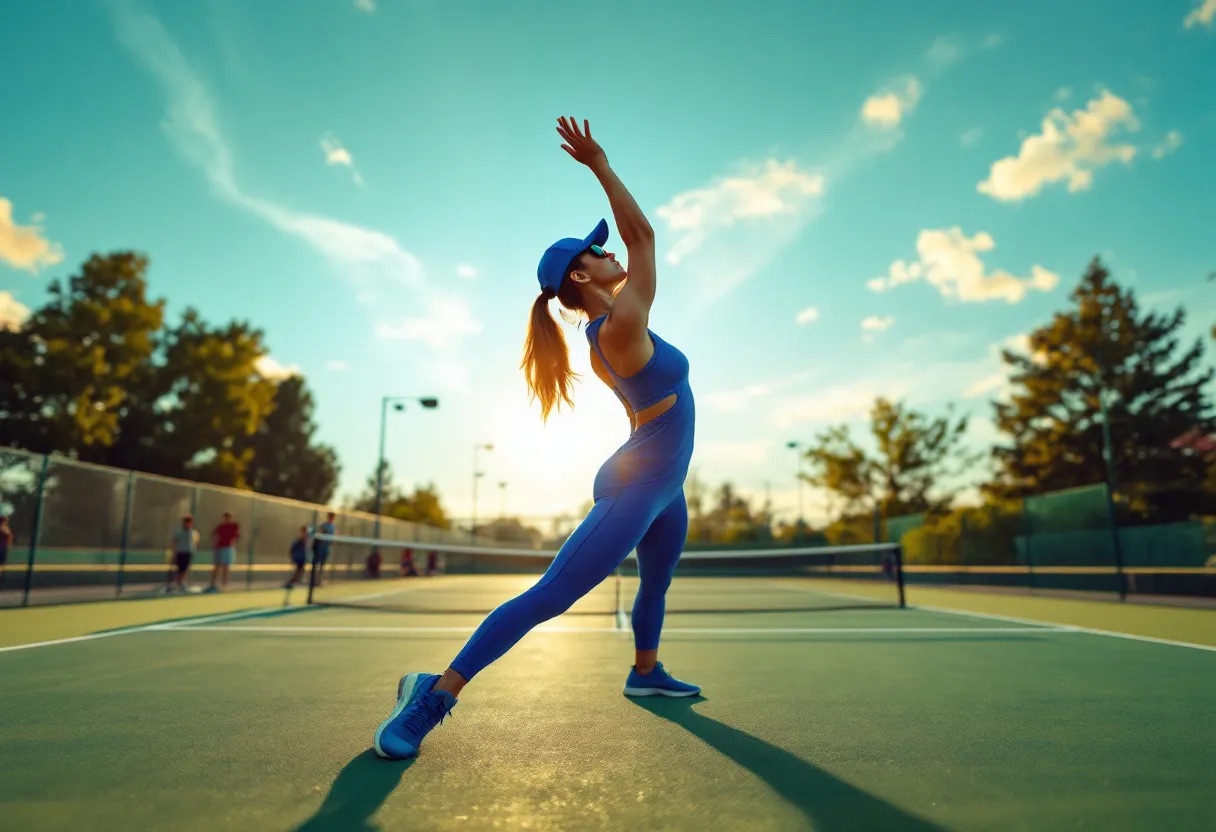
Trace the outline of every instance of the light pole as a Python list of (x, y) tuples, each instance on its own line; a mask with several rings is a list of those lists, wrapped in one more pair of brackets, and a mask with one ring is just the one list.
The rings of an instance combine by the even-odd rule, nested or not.
[(438, 407), (439, 401), (436, 397), (386, 396), (382, 398), (379, 438), (379, 448), (376, 469), (376, 482), (374, 512), (374, 538), (379, 538), (381, 522), (381, 509), (383, 482), (383, 473), (385, 461), (385, 447), (387, 412), (389, 404), (393, 404), (394, 410), (401, 412), (405, 410), (406, 402), (415, 401), (425, 409), (433, 409)]
[(499, 519), (502, 520), (505, 518), (505, 497), (507, 482), (501, 480), (498, 484), (500, 495), (500, 506)]
[(803, 526), (803, 491), (802, 462), (803, 456), (802, 451), (803, 443), (796, 441), (787, 441), (787, 448), (795, 450), (796, 456), (796, 480), (798, 484), (798, 515), (797, 519), (798, 529), (798, 536), (801, 537)]
[(474, 538), (476, 534), (477, 520), (478, 480), (484, 473), (478, 470), (478, 454), (480, 450), (493, 451), (493, 447), (492, 443), (478, 443), (473, 446), (473, 467), (472, 500), (471, 534)]

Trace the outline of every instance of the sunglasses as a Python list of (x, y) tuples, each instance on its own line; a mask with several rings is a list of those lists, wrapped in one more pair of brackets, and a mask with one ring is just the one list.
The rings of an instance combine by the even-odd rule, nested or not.
[(607, 252), (599, 245), (591, 245), (587, 250), (587, 252), (598, 258), (604, 258), (608, 256)]

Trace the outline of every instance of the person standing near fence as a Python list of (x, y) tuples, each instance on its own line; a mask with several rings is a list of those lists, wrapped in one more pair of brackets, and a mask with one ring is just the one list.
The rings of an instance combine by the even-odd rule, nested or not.
[(165, 589), (166, 593), (170, 593), (175, 585), (179, 591), (186, 592), (186, 578), (199, 543), (200, 535), (193, 525), (193, 519), (191, 515), (185, 515), (181, 521), (181, 525), (171, 533), (170, 545), (173, 561), (173, 565), (169, 573)]
[(294, 571), (284, 587), (289, 589), (302, 580), (307, 558), (307, 548), (309, 533), (307, 526), (302, 526), (297, 537), (292, 543), (290, 549), (290, 555)]
[[(319, 539), (314, 536), (313, 543), (313, 555), (314, 569), (316, 573), (316, 585), (320, 586), (322, 582), (322, 573), (330, 553), (330, 539)], [(336, 534), (335, 518), (336, 514), (332, 511), (327, 513), (327, 520), (319, 525), (316, 533), (331, 536)]]
[(213, 533), (213, 567), (210, 586), (206, 592), (215, 592), (226, 589), (230, 568), (235, 559), (236, 544), (240, 537), (240, 529), (239, 524), (235, 522), (230, 512), (224, 512), (221, 521), (216, 527)]
[(14, 536), (9, 525), (7, 516), (0, 515), (0, 585), (4, 581), (9, 550), (14, 542)]

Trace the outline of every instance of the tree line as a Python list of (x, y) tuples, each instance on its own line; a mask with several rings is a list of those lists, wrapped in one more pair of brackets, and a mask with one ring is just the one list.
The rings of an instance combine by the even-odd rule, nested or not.
[[(1009, 393), (991, 403), (1000, 441), (984, 452), (968, 446), (968, 417), (925, 414), (900, 401), (877, 398), (869, 412), (869, 442), (861, 442), (844, 423), (822, 430), (805, 448), (805, 481), (832, 494), (844, 508), (840, 517), (818, 532), (774, 520), (770, 504), (754, 505), (729, 482), (711, 488), (693, 473), (686, 484), (691, 544), (718, 545), (798, 541), (864, 542), (873, 539), (873, 519), (919, 513), (949, 517), (960, 483), (987, 467), (980, 489), (988, 505), (999, 506), (1026, 496), (1102, 482), (1114, 475), (1121, 522), (1158, 523), (1216, 514), (1216, 416), (1210, 394), (1215, 370), (1205, 365), (1203, 342), (1181, 343), (1186, 311), (1150, 312), (1095, 257), (1069, 297), (1069, 305), (1028, 335), (1028, 351), (1002, 350), (1002, 360), (1009, 372)], [(165, 299), (148, 297), (147, 258), (131, 251), (91, 256), (68, 280), (52, 282), (49, 300), (17, 328), (0, 333), (0, 444), (108, 465), (326, 504), (333, 498), (340, 469), (335, 449), (317, 441), (313, 398), (302, 375), (270, 378), (259, 367), (268, 354), (263, 333), (246, 320), (211, 325), (192, 307), (170, 321)], [(380, 511), (386, 516), (450, 529), (452, 522), (433, 483), (407, 493), (395, 484), (386, 462)], [(542, 530), (507, 517), (481, 523), (478, 532), (531, 547), (560, 544), (569, 523)], [(371, 512), (375, 505), (375, 473), (348, 507)]]
[(808, 482), (842, 498), (846, 511), (829, 536), (841, 539), (866, 524), (874, 510), (883, 518), (926, 513), (943, 527), (959, 524), (953, 496), (966, 472), (988, 467), (987, 475), (977, 483), (985, 500), (978, 516), (990, 524), (1024, 497), (1106, 482), (1111, 480), (1119, 524), (1167, 523), (1216, 514), (1216, 421), (1210, 392), (1215, 370), (1205, 365), (1202, 339), (1184, 345), (1180, 333), (1187, 315), (1181, 306), (1168, 314), (1143, 310), (1132, 289), (1120, 286), (1099, 258), (1093, 259), (1069, 298), (1069, 305), (1028, 335), (1026, 351), (1001, 350), (1009, 381), (1008, 394), (990, 403), (1000, 440), (985, 453), (971, 450), (965, 442), (969, 419), (949, 413), (932, 418), (900, 403), (878, 398), (870, 411), (871, 448), (864, 448), (843, 424), (821, 431), (806, 453)]
[(165, 299), (148, 297), (148, 258), (134, 251), (93, 254), (71, 278), (51, 282), (49, 299), (17, 328), (0, 332), (0, 444), (42, 453), (56, 453), (90, 462), (325, 504), (334, 494), (340, 469), (336, 450), (315, 440), (314, 401), (303, 376), (267, 377), (260, 365), (268, 355), (263, 332), (245, 320), (213, 325), (191, 306), (176, 321), (167, 316)]

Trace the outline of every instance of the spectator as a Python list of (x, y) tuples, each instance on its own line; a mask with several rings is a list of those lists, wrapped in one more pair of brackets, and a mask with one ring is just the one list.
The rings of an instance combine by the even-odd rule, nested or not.
[(210, 586), (206, 592), (215, 592), (226, 589), (230, 568), (235, 559), (236, 544), (240, 537), (240, 531), (239, 524), (235, 522), (230, 512), (224, 512), (221, 521), (216, 527), (213, 533), (213, 567)]
[(168, 574), (165, 592), (170, 593), (175, 585), (181, 593), (187, 591), (186, 579), (201, 536), (193, 525), (193, 519), (191, 515), (185, 515), (181, 521), (181, 526), (173, 531), (171, 535), (170, 544), (173, 560), (173, 567)]
[(4, 580), (9, 551), (13, 544), (14, 540), (14, 536), (11, 530), (7, 516), (0, 515), (0, 583)]
[[(328, 557), (330, 553), (331, 541), (314, 536), (313, 545), (314, 568), (316, 572), (316, 582), (319, 587), (322, 581), (322, 573)], [(336, 534), (335, 520), (336, 515), (333, 511), (327, 513), (327, 520), (321, 524), (317, 530), (318, 534), (331, 536)]]
[(297, 538), (293, 540), (290, 549), (290, 555), (294, 570), (292, 575), (286, 584), (286, 588), (290, 588), (302, 580), (307, 558), (307, 545), (309, 536), (308, 527), (301, 527)]

